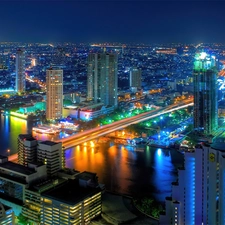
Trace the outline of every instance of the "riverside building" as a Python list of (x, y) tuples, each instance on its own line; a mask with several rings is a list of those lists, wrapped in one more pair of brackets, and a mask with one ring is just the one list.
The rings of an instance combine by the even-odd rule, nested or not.
[(160, 225), (167, 225), (171, 224), (176, 225), (200, 225), (207, 224), (220, 225), (225, 223), (225, 201), (224, 197), (225, 193), (225, 182), (224, 184), (225, 176), (225, 144), (224, 140), (216, 140), (213, 144), (205, 143), (196, 145), (194, 150), (185, 152), (185, 159), (184, 168), (180, 168), (178, 171), (178, 181), (172, 183), (172, 196), (166, 198), (166, 209), (165, 214), (160, 216)]
[(193, 81), (194, 85), (194, 129), (199, 132), (206, 134), (204, 135), (209, 135), (213, 132), (217, 130), (218, 126), (218, 103), (217, 94), (218, 90), (217, 85), (217, 80), (216, 61), (215, 56), (210, 55), (204, 52), (199, 53), (201, 54), (196, 54), (194, 65), (193, 75), (194, 79)]

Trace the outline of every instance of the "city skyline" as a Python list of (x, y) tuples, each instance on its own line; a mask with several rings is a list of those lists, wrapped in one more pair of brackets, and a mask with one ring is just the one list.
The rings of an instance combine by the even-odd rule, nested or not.
[(0, 16), (0, 20), (1, 32), (0, 41), (42, 42), (126, 42), (141, 42), (149, 44), (154, 43), (161, 43), (182, 42), (186, 43), (211, 42), (224, 42), (225, 31), (223, 29), (223, 23), (225, 16), (222, 11), (225, 5), (225, 2), (218, 2), (208, 1), (204, 2), (198, 1), (189, 2), (183, 1), (179, 2), (169, 1), (162, 1), (158, 2), (152, 1), (143, 1), (139, 2), (133, 1), (87, 1), (83, 2), (79, 1), (74, 2), (70, 1), (65, 2), (59, 1), (3, 1), (1, 4), (2, 12)]

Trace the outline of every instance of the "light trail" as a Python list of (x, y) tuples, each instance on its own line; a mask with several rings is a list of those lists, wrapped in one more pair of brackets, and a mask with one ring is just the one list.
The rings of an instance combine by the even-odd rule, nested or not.
[(110, 133), (115, 131), (126, 127), (132, 124), (134, 124), (142, 122), (146, 120), (150, 119), (181, 109), (186, 108), (189, 106), (193, 106), (193, 102), (189, 103), (187, 103), (183, 105), (176, 105), (171, 109), (167, 109), (171, 107), (171, 106), (166, 107), (159, 109), (158, 109), (135, 116), (128, 118), (103, 126), (100, 129), (99, 127), (79, 133), (63, 139), (57, 141), (61, 141), (64, 148), (65, 149), (67, 149), (83, 143), (84, 142), (92, 140)]

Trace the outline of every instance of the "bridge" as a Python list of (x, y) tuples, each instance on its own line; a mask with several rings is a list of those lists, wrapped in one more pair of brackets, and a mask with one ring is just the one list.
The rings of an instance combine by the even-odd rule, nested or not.
[(144, 121), (150, 119), (181, 109), (186, 108), (189, 106), (193, 106), (193, 104), (192, 100), (187, 100), (180, 103), (171, 105), (167, 107), (164, 107), (147, 112), (128, 118), (110, 124), (95, 128), (82, 132), (78, 133), (62, 139), (58, 140), (58, 142), (62, 142), (62, 143), (64, 150), (68, 149), (81, 144), (85, 142), (90, 141), (110, 133), (120, 129), (122, 129), (132, 124), (136, 124)]

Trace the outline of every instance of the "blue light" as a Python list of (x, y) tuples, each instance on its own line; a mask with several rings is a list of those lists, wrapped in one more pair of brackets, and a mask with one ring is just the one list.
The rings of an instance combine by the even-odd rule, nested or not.
[(162, 149), (160, 148), (158, 148), (157, 151), (158, 156), (160, 157), (162, 153)]

